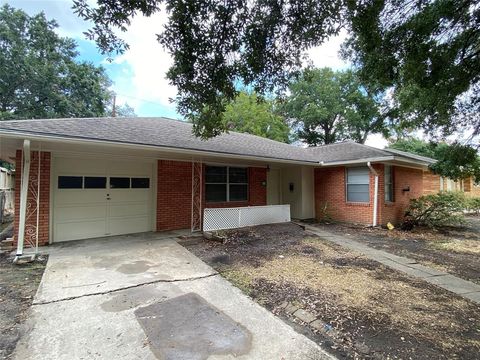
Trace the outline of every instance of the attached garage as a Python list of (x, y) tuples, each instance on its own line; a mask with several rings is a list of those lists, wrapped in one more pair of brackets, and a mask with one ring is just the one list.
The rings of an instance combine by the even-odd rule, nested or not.
[(52, 162), (52, 241), (55, 242), (150, 231), (155, 230), (154, 223), (154, 161), (130, 161), (110, 159), (63, 157), (53, 157)]

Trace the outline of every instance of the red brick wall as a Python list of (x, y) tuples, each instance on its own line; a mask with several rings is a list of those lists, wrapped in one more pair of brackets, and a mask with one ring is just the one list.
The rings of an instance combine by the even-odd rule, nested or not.
[[(47, 245), (49, 242), (49, 227), (50, 205), (50, 180), (51, 154), (48, 152), (42, 152), (40, 158), (40, 195), (38, 241), (39, 245)], [(22, 151), (17, 149), (16, 156), (15, 196), (14, 242), (17, 243), (18, 237), (20, 206), (21, 181), (22, 171)], [(25, 240), (29, 237), (29, 232), (33, 231), (36, 224), (37, 216), (36, 207), (30, 213), (27, 209), (28, 218), (26, 223)], [(31, 180), (38, 175), (38, 152), (31, 152), (30, 175)], [(31, 188), (28, 193), (28, 201), (33, 200), (33, 194)], [(27, 246), (27, 240), (24, 245)]]
[[(423, 195), (424, 188), (423, 179), (424, 174), (423, 170), (394, 166), (392, 169), (393, 171), (394, 191), (394, 202), (385, 202), (384, 189), (384, 178), (383, 165), (381, 165), (381, 169), (379, 172), (379, 204), (383, 205), (379, 209), (379, 224), (384, 225), (389, 222), (398, 225), (403, 221), (405, 211), (409, 204), (410, 199), (417, 198)], [(409, 187), (410, 191), (403, 191)]]
[[(158, 167), (157, 214), (157, 231), (190, 228), (191, 224), (192, 188), (192, 164), (189, 162), (159, 160)], [(203, 188), (202, 208), (211, 208), (234, 207), (266, 205), (266, 186), (262, 186), (262, 182), (266, 182), (267, 173), (265, 168), (255, 168), (251, 167), (248, 171), (249, 181), (249, 200), (240, 202), (231, 202), (209, 203), (205, 203), (205, 189)], [(202, 181), (202, 187), (204, 187), (203, 180)]]
[(374, 177), (370, 175), (370, 203), (348, 203), (346, 200), (346, 172), (345, 167), (322, 168), (317, 168), (314, 173), (315, 191), (315, 213), (317, 217), (324, 213), (323, 209), (326, 207), (326, 214), (336, 221), (367, 224), (372, 224), (373, 209)]
[(157, 231), (164, 230), (181, 229), (190, 228), (191, 224), (192, 178), (192, 164), (189, 162), (185, 162), (162, 160), (158, 160), (157, 184)]
[[(440, 176), (433, 173), (429, 171), (425, 171), (424, 173), (423, 171), (423, 195), (436, 194), (441, 190), (440, 187)], [(445, 185), (445, 190), (446, 188), (446, 183)]]
[[(335, 167), (333, 168), (319, 168), (315, 169), (315, 204), (317, 217), (321, 216), (326, 203), (326, 212), (332, 219), (336, 221), (356, 223), (371, 225), (373, 221), (374, 185), (374, 175), (370, 172), (370, 199), (369, 203), (350, 203), (346, 202), (346, 190), (345, 186), (346, 176), (346, 167)], [(373, 167), (377, 172), (379, 177), (377, 219), (377, 223), (383, 225), (389, 222), (396, 224), (400, 223), (403, 218), (404, 212), (411, 198), (422, 196), (423, 178), (423, 171), (419, 170), (400, 167), (393, 167), (394, 185), (394, 202), (389, 203), (385, 202), (384, 169), (383, 164), (374, 164)], [(410, 187), (410, 191), (401, 191), (408, 186)]]

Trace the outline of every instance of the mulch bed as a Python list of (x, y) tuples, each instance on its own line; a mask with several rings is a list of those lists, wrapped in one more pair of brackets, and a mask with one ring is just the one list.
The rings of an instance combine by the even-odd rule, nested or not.
[[(348, 359), (476, 359), (480, 349), (480, 306), (420, 280), (411, 278), (339, 246), (308, 234), (295, 224), (275, 224), (222, 232), (220, 236), (225, 242), (205, 240), (187, 246), (189, 250), (211, 265), (255, 300), (337, 357)], [(313, 314), (325, 325), (325, 330), (319, 331), (284, 309), (286, 301)]]
[(411, 258), (427, 266), (431, 266), (470, 281), (480, 284), (480, 254), (461, 250), (453, 251), (447, 247), (441, 248), (453, 241), (460, 243), (464, 242), (476, 247), (477, 252), (480, 246), (480, 217), (474, 216), (467, 216), (467, 225), (463, 227), (434, 230), (423, 228), (417, 228), (412, 231), (404, 231), (396, 229), (392, 231), (380, 228), (372, 228), (347, 224), (313, 224), (320, 228), (366, 244), (374, 248), (392, 253), (397, 255)]
[(17, 265), (12, 262), (14, 258), (4, 255), (0, 255), (0, 334), (0, 359), (10, 359), (17, 342), (22, 333), (22, 325), (26, 318), (44, 271), (48, 259), (44, 257), (39, 261)]

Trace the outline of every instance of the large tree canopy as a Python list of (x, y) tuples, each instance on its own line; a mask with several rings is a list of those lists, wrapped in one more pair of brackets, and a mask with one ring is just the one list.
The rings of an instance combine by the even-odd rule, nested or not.
[(222, 115), (227, 104), (237, 96), (236, 84), (241, 83), (262, 93), (279, 89), (286, 84), (289, 74), (300, 67), (302, 53), (310, 47), (320, 44), (331, 35), (338, 33), (340, 26), (341, 0), (269, 1), (221, 0), (188, 0), (184, 1), (162, 0), (127, 1), (98, 1), (98, 7), (92, 8), (87, 0), (74, 0), (74, 7), (80, 16), (96, 24), (88, 33), (89, 38), (96, 40), (100, 48), (106, 52), (123, 51), (128, 46), (114, 35), (115, 27), (126, 32), (132, 18), (139, 13), (148, 16), (163, 11), (168, 12), (168, 21), (164, 29), (151, 29), (158, 34), (158, 40), (172, 55), (173, 65), (166, 74), (171, 83), (177, 87), (178, 93), (176, 100), (178, 111), (194, 124), (195, 133), (204, 137), (214, 136), (226, 130)]
[(236, 95), (235, 83), (251, 85), (261, 93), (282, 88), (292, 71), (298, 70), (304, 50), (322, 43), (326, 38), (337, 33), (341, 27), (347, 28), (351, 34), (344, 52), (362, 72), (363, 76), (374, 90), (392, 88), (394, 96), (393, 105), (403, 113), (401, 125), (422, 126), (428, 130), (441, 128), (449, 132), (461, 125), (472, 125), (478, 130), (480, 59), (479, 55), (480, 7), (477, 0), (312, 0), (298, 1), (190, 0), (98, 1), (98, 7), (90, 7), (87, 0), (74, 0), (74, 7), (79, 15), (95, 24), (88, 34), (106, 52), (122, 51), (128, 46), (114, 34), (115, 27), (126, 32), (131, 19), (137, 14), (150, 15), (163, 11), (168, 13), (168, 21), (164, 29), (154, 29), (160, 42), (173, 56), (173, 65), (166, 75), (178, 89), (177, 103), (179, 111), (194, 122), (196, 134), (208, 137), (225, 130), (221, 115), (225, 107)]
[(256, 93), (249, 93), (241, 91), (232, 103), (227, 105), (223, 117), (226, 128), (240, 132), (247, 133), (286, 143), (290, 142), (290, 129), (283, 116), (280, 115), (276, 109), (275, 102), (270, 100), (259, 98)]
[(347, 24), (351, 35), (344, 48), (344, 55), (353, 61), (358, 68), (363, 79), (376, 86), (393, 90), (394, 105), (398, 108), (401, 119), (400, 127), (421, 127), (430, 132), (441, 130), (446, 134), (464, 128), (472, 128), (477, 135), (480, 130), (480, 7), (478, 0), (397, 0), (381, 1), (375, 0), (359, 1), (347, 0)]
[(58, 25), (53, 21), (48, 21), (43, 13), (34, 16), (30, 16), (5, 4), (0, 10), (0, 119), (50, 118), (55, 117), (82, 117), (101, 116), (105, 115), (107, 105), (110, 101), (110, 93), (108, 89), (110, 82), (103, 69), (86, 62), (78, 62), (74, 59), (77, 55), (75, 42), (71, 39), (59, 37), (54, 30)]
[(292, 81), (289, 87), (290, 94), (286, 99), (284, 106), (285, 113), (292, 121), (297, 132), (299, 138), (309, 145), (314, 146), (333, 143), (342, 140), (350, 139), (360, 143), (364, 143), (368, 135), (386, 131), (386, 115), (381, 113), (381, 106), (382, 96), (371, 94), (367, 88), (363, 87), (356, 75), (351, 71), (334, 71), (329, 68), (318, 69), (310, 68), (303, 71), (297, 79)]

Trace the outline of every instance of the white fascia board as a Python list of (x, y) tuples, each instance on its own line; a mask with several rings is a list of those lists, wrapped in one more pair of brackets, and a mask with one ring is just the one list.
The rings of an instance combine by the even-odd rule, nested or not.
[(314, 166), (319, 164), (314, 161), (306, 161), (286, 159), (247, 155), (242, 155), (204, 150), (199, 150), (179, 148), (168, 147), (153, 145), (136, 144), (103, 140), (89, 139), (80, 139), (58, 136), (52, 136), (19, 132), (3, 131), (0, 130), (0, 137), (16, 139), (20, 140), (25, 139), (39, 141), (44, 141), (62, 143), (78, 144), (82, 145), (89, 144), (124, 148), (129, 149), (134, 149), (156, 151), (160, 151), (198, 156), (213, 156), (225, 158), (230, 158), (268, 162), (283, 163), (301, 165), (307, 165)]
[(323, 162), (318, 163), (322, 166), (328, 166), (345, 165), (362, 164), (366, 164), (369, 162), (373, 163), (374, 162), (392, 161), (394, 160), (394, 156), (384, 156), (386, 157), (381, 157), (367, 158), (352, 160), (343, 161)]

